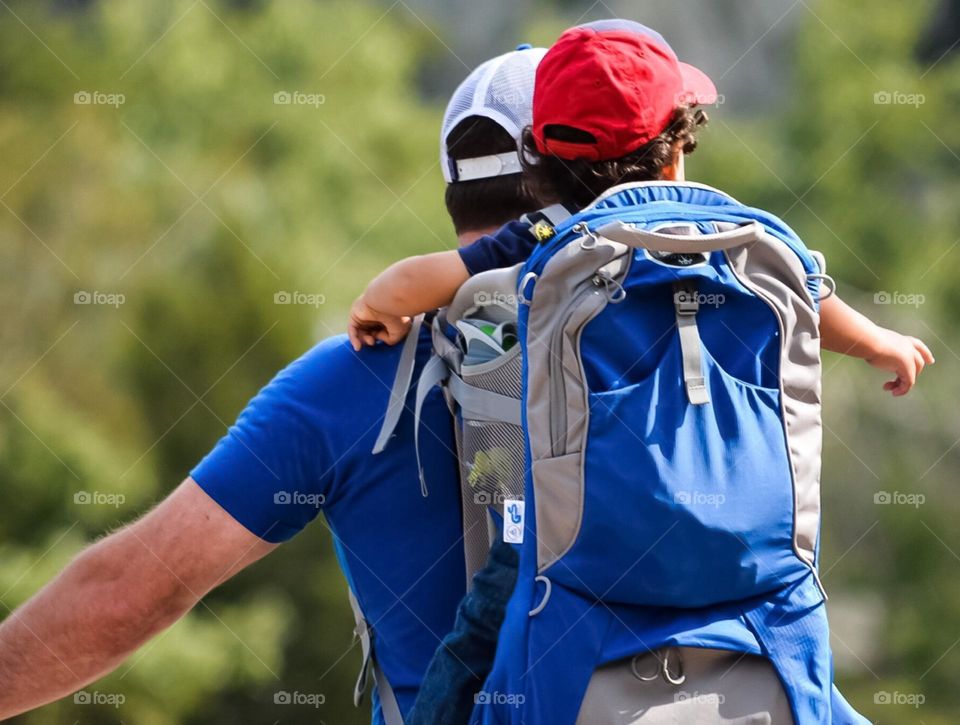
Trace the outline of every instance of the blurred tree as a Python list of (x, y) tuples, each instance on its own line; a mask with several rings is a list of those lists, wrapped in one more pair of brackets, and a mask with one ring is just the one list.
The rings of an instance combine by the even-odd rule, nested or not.
[[(108, 2), (8, 3), (0, 30), (0, 303), (0, 610), (4, 615), (56, 573), (83, 544), (162, 498), (213, 444), (256, 389), (316, 339), (340, 330), (347, 302), (367, 277), (391, 258), (448, 246), (453, 238), (440, 203), (442, 185), (435, 166), (439, 108), (421, 103), (414, 91), (424, 58), (460, 64), (406, 7), (344, 2)], [(824, 578), (832, 598), (840, 685), (865, 712), (882, 721), (952, 723), (960, 703), (950, 675), (960, 666), (958, 499), (951, 487), (960, 474), (957, 446), (960, 344), (957, 288), (959, 125), (952, 119), (960, 94), (955, 57), (915, 60), (914, 51), (935, 6), (880, 0), (865, 23), (862, 6), (819, 1), (799, 4), (799, 36), (775, 48), (794, 68), (788, 91), (758, 114), (722, 104), (689, 165), (689, 175), (784, 216), (810, 246), (825, 251), (844, 297), (880, 321), (928, 339), (940, 359), (907, 399), (892, 400), (879, 390), (883, 377), (859, 363), (825, 355)], [(352, 621), (324, 526), (320, 520), (292, 543), (209, 596), (196, 611), (90, 691), (125, 695), (121, 708), (60, 702), (17, 720), (24, 723), (103, 723), (364, 722), (369, 714), (349, 704), (358, 655), (350, 652)], [(569, 18), (550, 9), (538, 13), (530, 42), (550, 43)], [(278, 690), (324, 693), (320, 709), (276, 706), (272, 698)], [(875, 703), (880, 692), (921, 693), (927, 698), (922, 708)], [(918, 506), (874, 503), (882, 492), (925, 495)], [(296, 291), (317, 304), (277, 305)], [(496, 37), (490, 53), (506, 49)]]
[[(25, 2), (11, 4), (0, 27), (0, 143), (5, 152), (0, 177), (0, 296), (5, 314), (0, 331), (0, 596), (5, 614), (49, 579), (87, 541), (127, 520), (164, 496), (212, 446), (257, 388), (319, 338), (340, 330), (345, 304), (386, 258), (451, 242), (436, 165), (437, 108), (425, 108), (411, 91), (419, 57), (436, 50), (436, 41), (414, 16), (350, 3), (130, 3), (113, 0), (72, 12), (53, 12)], [(123, 694), (122, 707), (60, 702), (18, 719), (23, 723), (98, 722), (168, 723), (366, 721), (370, 712), (352, 707), (351, 692), (360, 654), (351, 650), (353, 622), (324, 524), (319, 522), (271, 558), (209, 596), (197, 610), (88, 692)], [(273, 703), (280, 690), (324, 693), (327, 702), (317, 710)], [(298, 292), (312, 304), (278, 304)]]

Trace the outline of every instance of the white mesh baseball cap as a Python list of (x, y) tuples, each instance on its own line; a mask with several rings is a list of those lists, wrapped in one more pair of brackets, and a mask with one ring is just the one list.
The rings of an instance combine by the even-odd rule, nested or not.
[(444, 179), (449, 183), (518, 173), (522, 171), (518, 151), (468, 159), (454, 160), (449, 158), (446, 151), (448, 134), (464, 119), (471, 116), (482, 116), (490, 119), (505, 129), (517, 142), (519, 148), (523, 129), (532, 123), (533, 93), (536, 69), (547, 49), (522, 45), (515, 50), (489, 60), (477, 67), (456, 89), (449, 102), (443, 118), (440, 141), (440, 160)]

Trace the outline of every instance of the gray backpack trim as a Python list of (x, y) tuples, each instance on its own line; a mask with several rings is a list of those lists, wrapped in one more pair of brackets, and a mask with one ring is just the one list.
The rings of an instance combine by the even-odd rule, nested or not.
[[(815, 555), (820, 523), (820, 481), (822, 441), (819, 318), (806, 283), (806, 275), (801, 263), (785, 245), (765, 234), (761, 242), (748, 249), (739, 249), (726, 252), (731, 269), (743, 285), (752, 291), (772, 309), (781, 327), (780, 386), (785, 433), (794, 487), (794, 549), (796, 554), (809, 565), (816, 577)], [(783, 273), (785, 269), (790, 270), (789, 276)]]
[(448, 388), (454, 398), (460, 406), (465, 416), (475, 420), (479, 420), (503, 422), (519, 426), (521, 422), (521, 403), (518, 399), (496, 393), (473, 386), (467, 383), (456, 373), (450, 372), (447, 381)]
[(403, 718), (392, 687), (377, 664), (372, 645), (372, 631), (368, 624), (352, 591), (348, 591), (349, 601), (354, 614), (356, 625), (354, 632), (361, 644), (362, 664), (354, 690), (354, 705), (359, 707), (362, 703), (372, 670), (383, 717), (386, 725), (403, 725)]
[(620, 221), (616, 221), (598, 228), (596, 234), (607, 239), (621, 243), (633, 248), (664, 252), (681, 253), (702, 253), (735, 248), (758, 241), (765, 232), (763, 226), (758, 222), (751, 222), (743, 225), (729, 224), (714, 224), (718, 231), (712, 234), (679, 235), (640, 229), (632, 225)]

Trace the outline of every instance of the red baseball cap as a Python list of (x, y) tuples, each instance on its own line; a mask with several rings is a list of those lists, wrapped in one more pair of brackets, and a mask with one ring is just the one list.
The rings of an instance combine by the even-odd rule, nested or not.
[[(543, 58), (537, 69), (533, 99), (533, 134), (537, 148), (541, 153), (567, 159), (603, 160), (624, 156), (652, 140), (664, 131), (675, 109), (680, 106), (716, 103), (718, 95), (713, 82), (699, 69), (679, 61), (674, 51), (659, 33), (637, 22), (626, 20), (604, 20), (574, 27), (564, 32)], [(595, 142), (577, 142), (552, 138), (545, 130), (552, 126), (565, 126), (590, 134)]]

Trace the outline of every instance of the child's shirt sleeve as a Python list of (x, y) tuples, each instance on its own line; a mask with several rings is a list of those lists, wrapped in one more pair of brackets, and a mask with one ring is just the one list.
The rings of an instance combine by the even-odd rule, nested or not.
[(494, 234), (481, 237), (471, 244), (458, 250), (462, 260), (470, 275), (472, 276), (488, 270), (513, 266), (526, 260), (532, 252), (537, 243), (528, 223), (517, 221), (512, 221), (503, 226)]

